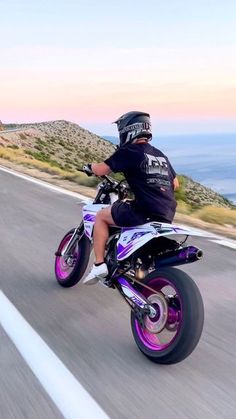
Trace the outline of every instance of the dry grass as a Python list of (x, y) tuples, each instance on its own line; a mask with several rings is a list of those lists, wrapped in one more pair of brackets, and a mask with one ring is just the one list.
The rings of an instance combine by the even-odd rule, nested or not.
[(232, 209), (215, 207), (211, 206), (206, 206), (201, 209), (197, 211), (192, 214), (193, 216), (209, 223), (212, 223), (222, 225), (230, 225), (236, 227), (236, 210)]
[(177, 203), (177, 209), (178, 213), (183, 214), (190, 214), (192, 211), (191, 206), (187, 204), (187, 203), (181, 200), (178, 200)]
[(15, 149), (0, 147), (0, 157), (13, 163), (16, 163), (30, 168), (34, 168), (46, 173), (59, 177), (59, 178), (69, 180), (80, 185), (89, 186), (93, 186), (97, 183), (95, 178), (88, 178), (85, 174), (78, 172), (70, 172), (54, 166), (49, 163), (38, 160), (34, 158), (30, 155), (25, 154), (22, 149)]
[(79, 172), (71, 172), (73, 173), (69, 173), (64, 176), (63, 175), (63, 179), (71, 181), (81, 185), (92, 187), (96, 186), (98, 183), (98, 179), (93, 176), (91, 177), (86, 177), (88, 176), (84, 174)]

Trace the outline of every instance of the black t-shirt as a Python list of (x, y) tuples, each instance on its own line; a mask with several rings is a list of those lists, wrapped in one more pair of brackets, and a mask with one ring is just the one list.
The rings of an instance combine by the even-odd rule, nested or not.
[(173, 179), (177, 176), (167, 157), (159, 150), (147, 143), (141, 143), (137, 144), (132, 144), (119, 148), (112, 156), (104, 161), (110, 167), (113, 172), (123, 172), (126, 179), (136, 199), (132, 203), (136, 210), (144, 214), (153, 218), (157, 217), (161, 217), (170, 222), (173, 220), (176, 207), (176, 203), (174, 195)]

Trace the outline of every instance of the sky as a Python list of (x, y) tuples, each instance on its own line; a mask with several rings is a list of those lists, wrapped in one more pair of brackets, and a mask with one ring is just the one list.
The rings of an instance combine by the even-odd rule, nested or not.
[(129, 110), (141, 110), (151, 114), (154, 135), (215, 132), (236, 132), (236, 0), (173, 0), (166, 2), (162, 0), (115, 0), (37, 0), (0, 0), (0, 119), (3, 123), (44, 121), (63, 119), (74, 122), (101, 135), (116, 135), (116, 129), (112, 122)]

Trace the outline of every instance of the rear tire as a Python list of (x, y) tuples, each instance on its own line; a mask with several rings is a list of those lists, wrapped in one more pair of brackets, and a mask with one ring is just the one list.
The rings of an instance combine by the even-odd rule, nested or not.
[[(84, 234), (76, 244), (75, 248), (73, 250), (73, 257), (70, 266), (66, 261), (63, 256), (56, 256), (55, 263), (55, 275), (58, 282), (62, 287), (71, 287), (78, 283), (83, 276), (86, 269), (89, 261), (91, 245), (89, 240), (85, 234)], [(59, 245), (58, 252), (62, 252), (68, 242), (76, 229), (72, 229), (64, 237)]]
[[(142, 327), (136, 318), (133, 310), (131, 313), (131, 325), (134, 338), (137, 345), (141, 352), (153, 362), (163, 364), (172, 364), (180, 362), (190, 355), (197, 345), (201, 336), (204, 320), (204, 308), (202, 298), (199, 290), (194, 281), (186, 273), (174, 268), (166, 268), (161, 270), (157, 270), (153, 272), (145, 278), (144, 283), (163, 295), (163, 306), (159, 312), (165, 314), (163, 307), (166, 307), (165, 300), (167, 303), (166, 320), (162, 329), (157, 333), (150, 333), (151, 328)], [(140, 286), (139, 291), (141, 291), (146, 298), (149, 298), (155, 294), (145, 288)], [(158, 329), (159, 318), (151, 319), (146, 316), (149, 323)], [(171, 295), (170, 297), (168, 290), (172, 289)]]

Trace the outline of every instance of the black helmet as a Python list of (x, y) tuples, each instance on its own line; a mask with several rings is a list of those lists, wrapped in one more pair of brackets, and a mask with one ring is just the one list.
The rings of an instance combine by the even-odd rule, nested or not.
[(132, 111), (123, 115), (114, 122), (117, 124), (118, 132), (119, 130), (120, 146), (122, 146), (131, 143), (135, 140), (139, 138), (146, 138), (150, 141), (152, 136), (151, 129), (150, 115), (148, 113), (137, 111)]

